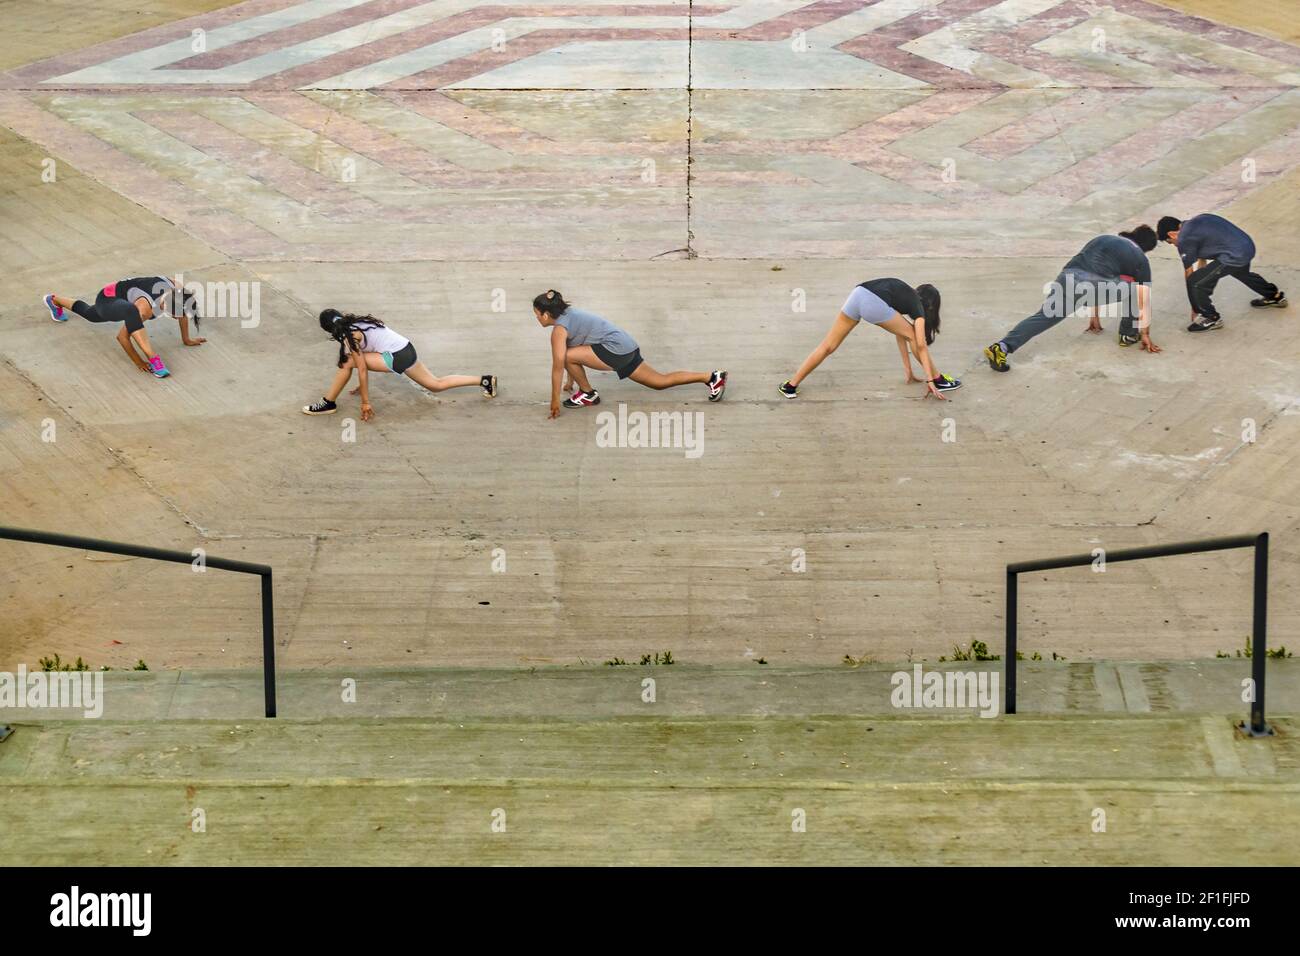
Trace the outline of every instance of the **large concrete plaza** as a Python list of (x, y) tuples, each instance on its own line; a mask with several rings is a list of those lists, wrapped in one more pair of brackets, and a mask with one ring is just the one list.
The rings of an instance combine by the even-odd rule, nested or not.
[[(1258, 270), (1299, 290), (1300, 51), (1259, 3), (1250, 23), (1216, 23), (1136, 0), (1094, 8), (1055, 0), (681, 3), (641, 6), (256, 0), (246, 3), (95, 4), (11, 5), (0, 65), (0, 159), (4, 196), (0, 466), (7, 522), (273, 563), (284, 666), (574, 663), (669, 649), (683, 662), (836, 662), (844, 656), (936, 656), (972, 639), (999, 641), (1002, 565), (1008, 560), (1221, 533), (1274, 532), (1276, 633), (1294, 632), (1297, 506), (1296, 325), (1290, 312), (1250, 313), (1244, 286), (1222, 284), (1225, 331), (1189, 337), (1178, 265), (1166, 246), (1155, 252), (1157, 357), (1121, 349), (1070, 320), (1024, 349), (1006, 377), (989, 372), (979, 350), (1038, 305), (1042, 286), (1088, 237), (1166, 214), (1220, 210), (1258, 237)], [(6, 607), (0, 662), (79, 654), (94, 665), (243, 666), (256, 660), (257, 595), (247, 580), (1, 543)], [(1028, 647), (1073, 658), (1206, 657), (1243, 646), (1248, 618), (1248, 554), (1130, 564), (1103, 575), (1065, 573), (1026, 587)], [(546, 421), (547, 341), (527, 302), (548, 286), (626, 326), (655, 367), (728, 367), (732, 384), (722, 405), (706, 405), (702, 388), (656, 393), (602, 375), (606, 409), (702, 411), (706, 444), (699, 459), (672, 450), (599, 448), (590, 409)], [(204, 347), (182, 349), (173, 326), (152, 332), (174, 375), (163, 383), (134, 372), (103, 327), (51, 324), (38, 301), (46, 290), (84, 296), (120, 275), (155, 272), (260, 284), (259, 324), (212, 318)], [(376, 382), (378, 417), (346, 444), (340, 419), (309, 420), (296, 411), (327, 384), (334, 350), (313, 319), (324, 306), (375, 312), (411, 337), (434, 372), (496, 372), (502, 396), (490, 405), (466, 391), (434, 399), (399, 381)], [(774, 389), (825, 332), (849, 287), (877, 274), (937, 283), (945, 298), (937, 364), (967, 384), (942, 406), (903, 384), (893, 344), (869, 329), (855, 334), (789, 404)]]
[[(210, 553), (274, 566), (279, 666), (290, 672), (595, 665), (667, 650), (684, 665), (817, 667), (936, 658), (977, 640), (1001, 651), (1006, 562), (1182, 539), (1270, 531), (1272, 643), (1293, 645), (1300, 618), (1300, 310), (1251, 310), (1246, 287), (1227, 279), (1215, 294), (1227, 328), (1191, 336), (1180, 265), (1167, 245), (1153, 253), (1156, 356), (1116, 346), (1114, 317), (1098, 337), (1070, 318), (1013, 356), (1011, 374), (994, 375), (980, 351), (1040, 304), (1044, 286), (1089, 237), (1172, 215), (1218, 212), (1250, 231), (1260, 248), (1254, 269), (1300, 297), (1300, 41), (1290, 0), (1002, 0), (772, 0), (492, 3), (481, 0), (59, 0), (5, 4), (0, 46), (0, 523)], [(0, 541), (0, 671), (52, 654), (116, 669), (255, 673), (260, 657), (257, 586), (238, 575)], [(1234, 551), (1032, 576), (1020, 587), (1021, 648), (1074, 662), (1203, 660), (1240, 651), (1250, 630), (1251, 557)], [(700, 386), (659, 393), (597, 374), (604, 405), (547, 419), (550, 353), (529, 301), (550, 287), (629, 330), (655, 368), (729, 369), (726, 400), (709, 405)], [(50, 322), (41, 295), (84, 297), (123, 275), (175, 275), (257, 291), (257, 316), (209, 318), (202, 347), (184, 348), (170, 319), (149, 324), (173, 375), (162, 382), (134, 371), (105, 326)], [(938, 285), (944, 298), (936, 365), (965, 382), (944, 404), (905, 384), (894, 343), (869, 327), (856, 331), (789, 403), (777, 394), (857, 282), (882, 275)], [(392, 376), (371, 376), (377, 418), (364, 424), (352, 396), (331, 419), (301, 416), (332, 376), (335, 348), (315, 322), (323, 307), (374, 313), (411, 338), (434, 373), (496, 373), (501, 395), (490, 403), (468, 388), (435, 398)], [(595, 413), (628, 411), (701, 413), (703, 451), (599, 447)], [(1287, 780), (1277, 795), (1295, 819), (1295, 763), (1284, 755), (1241, 774)], [(1215, 754), (1243, 744), (1187, 718)], [(1133, 675), (1113, 710), (1163, 710), (1157, 693), (1133, 707)], [(1221, 810), (1268, 816), (1269, 805), (1238, 793)], [(1239, 712), (1227, 679), (1202, 711)], [(1152, 775), (1200, 775), (1175, 752)], [(1043, 754), (1043, 777), (1070, 775)], [(701, 743), (691, 774), (715, 759)]]

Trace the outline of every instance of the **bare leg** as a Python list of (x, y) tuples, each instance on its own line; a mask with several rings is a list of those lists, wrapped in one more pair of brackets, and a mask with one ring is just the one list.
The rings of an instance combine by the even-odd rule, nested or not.
[(323, 397), (328, 401), (335, 402), (352, 377), (354, 366), (353, 362), (347, 361), (343, 367), (338, 370), (329, 388)]
[(52, 295), (52, 300), (57, 307), (70, 310), (75, 301), (76, 300), (53, 294)]
[(130, 334), (131, 340), (136, 344), (148, 359), (152, 359), (156, 354), (152, 347), (146, 330), (142, 328)]
[(566, 369), (571, 383), (576, 383), (583, 392), (589, 392), (593, 391), (582, 364), (568, 356), (575, 350), (571, 350), (566, 355)]
[(711, 373), (685, 371), (677, 371), (669, 373), (660, 373), (643, 362), (630, 376), (631, 380), (650, 388), (660, 390), (687, 384), (707, 384), (711, 377)]
[(119, 344), (136, 367), (143, 371), (151, 371), (150, 364), (140, 357), (136, 351), (130, 337), (127, 333), (124, 325), (119, 328), (118, 333), (116, 337)]
[(858, 322), (849, 318), (841, 312), (837, 316), (835, 323), (820, 344), (808, 355), (795, 374), (789, 381), (791, 385), (797, 386), (831, 354), (834, 353), (850, 332), (857, 326)]
[[(363, 353), (352, 353), (350, 363), (359, 369), (362, 362), (368, 371), (383, 373), (391, 373), (380, 353), (372, 352)], [(350, 394), (355, 395), (360, 394), (361, 388), (360, 385), (351, 390)]]
[[(653, 389), (660, 390), (687, 384), (707, 384), (711, 377), (711, 373), (702, 372), (680, 371), (665, 374), (656, 371), (643, 361), (629, 377), (633, 381)], [(598, 358), (590, 346), (578, 346), (568, 349), (566, 355), (566, 367), (584, 391), (591, 391), (584, 369), (588, 368), (600, 371), (613, 371), (610, 367)]]
[(592, 348), (584, 345), (571, 347), (567, 349), (565, 357), (565, 365), (567, 376), (585, 392), (593, 391), (585, 372), (587, 368), (600, 371), (611, 371), (610, 367), (597, 358)]
[(440, 377), (435, 376), (421, 362), (417, 362), (407, 370), (405, 374), (414, 381), (431, 392), (437, 393), (448, 389), (464, 387), (478, 387), (481, 383), (481, 377), (461, 375), (444, 376)]

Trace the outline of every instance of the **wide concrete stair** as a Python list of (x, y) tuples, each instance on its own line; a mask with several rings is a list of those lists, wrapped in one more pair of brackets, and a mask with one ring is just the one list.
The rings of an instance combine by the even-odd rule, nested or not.
[[(1252, 739), (1240, 734), (1240, 684), (1249, 662), (1224, 660), (1170, 664), (1022, 663), (1019, 714), (985, 719), (974, 710), (903, 710), (890, 705), (891, 675), (909, 664), (829, 668), (625, 667), (283, 674), (278, 719), (261, 719), (258, 675), (242, 673), (107, 674), (104, 717), (94, 720), (20, 709), (0, 711), (13, 733), (0, 744), (0, 864), (640, 864), (644, 863), (967, 864), (1292, 864), (1300, 862), (1300, 748), (1295, 717), (1300, 671), (1292, 661), (1269, 662), (1272, 738)], [(345, 680), (355, 681), (355, 703), (344, 702)], [(993, 671), (997, 663), (955, 666)]]

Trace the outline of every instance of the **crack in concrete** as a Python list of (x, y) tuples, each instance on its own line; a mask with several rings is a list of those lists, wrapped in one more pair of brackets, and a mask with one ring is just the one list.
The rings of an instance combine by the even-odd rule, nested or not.
[(686, 259), (698, 258), (694, 246), (694, 238), (692, 220), (692, 176), (693, 154), (693, 0), (688, 0), (688, 66), (686, 90), (687, 95), (686, 188)]

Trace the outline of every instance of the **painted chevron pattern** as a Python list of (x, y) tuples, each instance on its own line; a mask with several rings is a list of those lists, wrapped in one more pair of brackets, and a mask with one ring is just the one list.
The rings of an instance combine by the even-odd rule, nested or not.
[[(246, 259), (643, 258), (665, 255), (724, 257), (1069, 254), (1080, 238), (1164, 209), (1215, 209), (1285, 173), (1300, 161), (1300, 49), (1137, 0), (861, 0), (520, 4), (456, 0), (254, 0), (0, 74), (0, 122), (233, 256)], [(545, 222), (568, 222), (562, 249)]]

